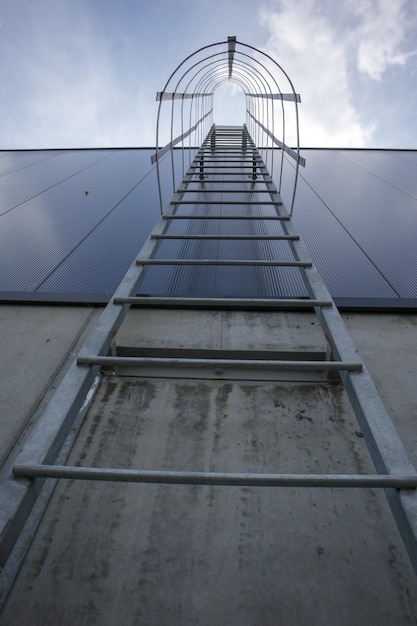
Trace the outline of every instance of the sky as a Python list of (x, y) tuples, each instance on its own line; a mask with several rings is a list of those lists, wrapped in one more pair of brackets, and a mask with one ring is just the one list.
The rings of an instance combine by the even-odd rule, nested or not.
[[(184, 58), (202, 46), (227, 39), (230, 35), (271, 55), (285, 70), (301, 95), (300, 116), (300, 145), (306, 147), (417, 148), (417, 0), (211, 0), (205, 3), (186, 0), (0, 0), (0, 149), (123, 147), (155, 145), (156, 92), (161, 90), (170, 74)], [(226, 92), (239, 111), (243, 101), (242, 94), (236, 89)]]

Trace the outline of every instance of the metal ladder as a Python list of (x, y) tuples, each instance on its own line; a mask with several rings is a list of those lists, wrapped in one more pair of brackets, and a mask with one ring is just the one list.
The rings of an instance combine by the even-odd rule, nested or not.
[[(383, 487), (414, 567), (417, 572), (417, 476), (373, 383), (319, 274), (246, 127), (213, 126), (197, 153), (180, 185), (107, 307), (46, 411), (43, 420), (47, 427), (43, 453), (27, 445), (13, 469), (14, 477), (49, 478), (71, 478), (159, 483), (260, 486), (320, 487)], [(114, 367), (124, 371), (135, 369), (141, 373), (157, 368), (173, 368), (180, 376), (187, 368), (223, 372), (235, 368), (239, 371), (249, 370), (255, 380), (257, 371), (268, 372), (272, 379), (279, 372), (317, 372), (329, 376), (339, 376), (344, 385), (376, 468), (376, 473), (367, 475), (271, 474), (164, 471), (154, 470), (69, 467), (54, 464), (57, 452), (73, 419), (82, 405), (98, 372), (101, 367)], [(131, 306), (167, 308), (228, 309), (287, 311), (314, 311), (328, 343), (327, 354), (314, 359), (309, 355), (277, 355), (273, 358), (243, 354), (231, 357), (228, 353), (164, 356), (121, 356), (116, 354), (114, 339)], [(150, 267), (168, 267), (182, 272), (212, 266), (219, 272), (230, 267), (274, 268), (278, 271), (297, 271), (306, 291), (299, 297), (282, 293), (276, 296), (243, 298), (212, 294), (185, 296), (174, 292), (161, 296), (140, 295), (142, 281)], [(170, 240), (200, 246), (197, 250), (212, 242), (253, 242), (256, 258), (220, 258), (216, 255), (190, 257), (190, 248), (180, 248), (181, 256), (166, 259), (160, 254), (162, 243)], [(292, 258), (279, 259), (259, 256), (264, 243), (281, 242)], [(238, 222), (246, 227), (246, 232), (229, 234), (222, 229), (224, 225)], [(204, 224), (215, 223), (219, 232), (206, 232)], [(61, 416), (57, 425), (56, 414)]]

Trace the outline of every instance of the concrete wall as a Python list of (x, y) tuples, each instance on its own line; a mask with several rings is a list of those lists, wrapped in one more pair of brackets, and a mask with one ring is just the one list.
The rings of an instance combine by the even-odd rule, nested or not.
[(0, 355), (0, 466), (3, 466), (9, 453), (15, 455), (22, 441), (33, 426), (56, 386), (68, 367), (100, 311), (90, 307), (19, 305), (11, 305), (1, 304), (0, 311), (1, 350)]
[[(417, 620), (417, 587), (414, 573), (382, 492), (375, 490), (317, 490), (189, 487), (60, 481), (0, 616), (0, 624), (88, 623), (99, 626), (111, 626), (116, 622), (154, 624), (288, 624), (404, 626)], [(340, 385), (240, 380), (212, 380), (122, 376), (107, 372), (80, 431), (68, 463), (74, 465), (221, 471), (351, 473), (372, 471), (369, 455)], [(63, 372), (67, 368), (99, 310), (67, 307), (7, 307), (0, 309), (5, 346), (1, 356), (0, 400), (2, 404), (2, 427), (11, 455), (4, 465), (7, 469)], [(174, 348), (173, 333), (183, 348), (286, 350), (296, 342), (312, 351), (324, 349), (309, 318), (307, 341), (296, 315), (284, 314), (277, 334), (273, 314), (252, 315), (215, 312), (203, 319), (191, 312), (172, 312), (169, 321), (155, 311), (135, 312), (118, 339), (118, 345), (157, 345), (161, 351)], [(345, 314), (345, 321), (415, 464), (416, 424), (417, 318), (414, 314)]]
[[(16, 305), (0, 305), (0, 325), (2, 341), (0, 356), (0, 450), (2, 464), (21, 436), (28, 432), (57, 382), (71, 362), (86, 335), (101, 312), (98, 308), (70, 306)], [(417, 314), (366, 314), (354, 313), (343, 316), (352, 337), (373, 378), (375, 383), (413, 461), (417, 466)], [(241, 345), (251, 345), (251, 337), (242, 337)], [(189, 325), (187, 331), (189, 337), (193, 333), (198, 337), (195, 329)], [(167, 329), (165, 345), (170, 345), (170, 329)], [(294, 326), (286, 336), (294, 337)], [(155, 333), (155, 329), (149, 328), (150, 333)]]

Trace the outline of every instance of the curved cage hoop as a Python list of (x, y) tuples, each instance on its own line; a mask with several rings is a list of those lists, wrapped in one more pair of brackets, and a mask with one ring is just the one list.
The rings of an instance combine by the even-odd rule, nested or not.
[[(281, 187), (285, 153), (295, 161), (295, 170), (291, 204), (293, 210), (299, 167), (306, 164), (300, 154), (298, 105), (301, 101), (287, 73), (271, 56), (252, 46), (238, 41), (231, 35), (227, 40), (202, 47), (184, 59), (169, 77), (162, 91), (157, 93), (158, 107), (156, 129), (156, 150), (151, 163), (156, 163), (161, 214), (164, 206), (161, 178), (161, 159), (170, 153), (172, 185), (172, 194), (176, 191), (176, 174), (174, 148), (179, 146), (182, 150), (181, 166), (183, 178), (185, 171), (186, 149), (189, 163), (195, 152), (216, 125), (214, 105), (214, 95), (217, 88), (226, 83), (233, 84), (242, 90), (245, 96), (246, 120), (245, 126), (250, 136), (263, 154), (265, 162), (273, 169), (274, 155), (278, 149), (280, 154), (279, 175), (279, 191)], [(292, 107), (292, 114), (286, 114), (286, 107)], [(288, 147), (288, 136), (295, 147)]]

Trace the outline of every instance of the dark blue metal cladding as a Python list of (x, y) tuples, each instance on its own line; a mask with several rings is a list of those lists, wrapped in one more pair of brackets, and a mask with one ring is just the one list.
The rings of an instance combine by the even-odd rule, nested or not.
[[(44, 162), (41, 170), (29, 178), (26, 202), (19, 195), (18, 202), (10, 210), (10, 196), (5, 194), (8, 203), (0, 220), (0, 262), (1, 266), (0, 289), (4, 292), (21, 292), (34, 293), (50, 289), (51, 293), (108, 294), (114, 290), (138, 248), (145, 239), (157, 217), (156, 206), (155, 181), (146, 188), (145, 181), (151, 170), (148, 151), (139, 150), (93, 151), (68, 151)], [(134, 204), (125, 201), (140, 185), (144, 191), (143, 205), (137, 195)], [(126, 205), (130, 212), (130, 227), (126, 223)], [(86, 251), (81, 267), (79, 260), (81, 250)], [(140, 213), (146, 216), (141, 226)], [(66, 158), (69, 162), (66, 167), (61, 164)], [(61, 278), (53, 281), (54, 273)]]
[(37, 154), (29, 155), (22, 153), (9, 153), (9, 158), (4, 162), (0, 156), (0, 216), (33, 198), (40, 195), (77, 175), (113, 155), (114, 151), (86, 151), (73, 152), (63, 151), (45, 151), (41, 157), (38, 153), (36, 161), (33, 157)]
[(402, 150), (400, 151), (396, 151), (397, 156), (402, 159), (413, 162), (413, 163), (417, 163), (417, 151), (415, 150)]
[(417, 258), (415, 240), (417, 229), (417, 201), (414, 195), (417, 166), (409, 157), (413, 152), (330, 150), (314, 150), (304, 150), (303, 154), (307, 159), (307, 165), (299, 180), (294, 213), (294, 218), (331, 293), (335, 298), (391, 298), (393, 304), (396, 299), (415, 299), (417, 295)]
[(46, 151), (29, 150), (27, 151), (24, 150), (20, 151), (6, 151), (0, 152), (0, 178), (10, 173), (20, 171), (35, 164), (40, 163), (49, 159), (53, 158), (59, 154), (65, 153), (65, 150), (55, 150), (51, 151), (45, 150)]
[[(178, 206), (176, 215), (193, 215), (193, 219), (173, 221), (168, 234), (227, 236), (233, 235), (242, 236), (284, 235), (280, 222), (263, 222), (262, 216), (276, 216), (275, 208), (261, 202), (270, 200), (269, 194), (259, 192), (266, 189), (263, 180), (254, 182), (249, 179), (254, 162), (249, 159), (243, 171), (240, 164), (233, 165), (232, 178), (242, 181), (229, 184), (223, 170), (226, 163), (224, 158), (210, 155), (211, 161), (203, 166), (206, 179), (193, 182), (184, 197), (188, 204)], [(299, 268), (269, 267), (250, 267), (243, 265), (232, 267), (221, 265), (205, 267), (195, 265), (172, 267), (149, 271), (138, 293), (153, 294), (167, 294), (175, 296), (238, 297), (276, 297), (307, 296)], [(258, 260), (276, 260), (289, 261), (294, 259), (287, 241), (215, 239), (210, 240), (192, 239), (163, 240), (156, 254), (157, 259)], [(260, 220), (233, 219), (229, 220), (213, 219), (218, 216), (233, 217), (237, 215), (259, 216)], [(239, 204), (240, 201), (253, 202), (253, 205)], [(213, 218), (199, 220), (199, 216)], [(221, 168), (213, 169), (213, 163)]]
[[(151, 149), (116, 149), (112, 150), (65, 150), (0, 152), (0, 288), (3, 299), (86, 301), (106, 301), (116, 288), (159, 216), (159, 203), (155, 170), (150, 164)], [(294, 218), (333, 297), (345, 304), (369, 306), (373, 301), (395, 307), (407, 302), (417, 304), (417, 256), (415, 240), (417, 229), (417, 151), (341, 150), (308, 149), (302, 152), (308, 163), (299, 180)], [(305, 294), (298, 269), (269, 267), (169, 267), (147, 268), (140, 293), (245, 297), (275, 297)], [(162, 241), (157, 252), (157, 258), (228, 258), (285, 260), (290, 257), (289, 243), (276, 241), (190, 240)], [(280, 224), (275, 222), (227, 220), (177, 220), (171, 225), (170, 234), (272, 235), (282, 233)], [(178, 208), (179, 215), (191, 213), (232, 215), (236, 208), (222, 203), (227, 199), (239, 200), (239, 195), (219, 192), (219, 205), (184, 205)], [(171, 165), (164, 159), (161, 164), (168, 174), (162, 177), (165, 206), (172, 195)], [(187, 170), (189, 159), (187, 151), (175, 150), (176, 186), (182, 179), (182, 159)], [(195, 180), (190, 186), (197, 194), (187, 193), (187, 199), (205, 200), (200, 181)], [(252, 185), (254, 202), (262, 199), (257, 182), (247, 181), (244, 188)], [(253, 205), (249, 211), (265, 215), (274, 213), (272, 208)], [(220, 174), (217, 183), (205, 181), (206, 189), (223, 189)], [(284, 181), (293, 177), (292, 164), (285, 162)], [(290, 205), (290, 190), (283, 186), (283, 200)], [(250, 209), (243, 205), (237, 210), (243, 214)]]
[(146, 179), (107, 211), (103, 218), (80, 242), (70, 253), (37, 287), (37, 291), (43, 293), (59, 293), (67, 291), (82, 294), (104, 294), (107, 299), (112, 295), (149, 234), (159, 216), (159, 208), (155, 202), (155, 193), (156, 177), (153, 170)]
[[(338, 152), (340, 156), (357, 165), (367, 172), (384, 181), (390, 185), (417, 200), (417, 155), (408, 151), (391, 151), (357, 150), (345, 150)], [(415, 156), (414, 160), (410, 159), (410, 156)]]

